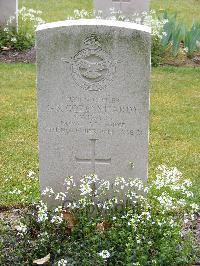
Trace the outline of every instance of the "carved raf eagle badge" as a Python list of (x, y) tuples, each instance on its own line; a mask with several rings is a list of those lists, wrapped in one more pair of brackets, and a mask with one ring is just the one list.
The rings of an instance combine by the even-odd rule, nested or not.
[(76, 54), (72, 58), (70, 62), (66, 59), (62, 59), (62, 60), (71, 64), (71, 71), (73, 78), (77, 85), (78, 85), (84, 89), (90, 91), (100, 91), (104, 89), (109, 83), (112, 79), (115, 71), (115, 67), (116, 63), (112, 59), (110, 55), (103, 50), (100, 43), (98, 39), (95, 35), (92, 35), (84, 41), (84, 45), (83, 49)]

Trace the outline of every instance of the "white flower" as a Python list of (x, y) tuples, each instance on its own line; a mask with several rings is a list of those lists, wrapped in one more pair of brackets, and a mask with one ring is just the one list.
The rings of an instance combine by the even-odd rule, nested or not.
[(101, 183), (99, 187), (99, 190), (103, 190), (106, 189), (104, 190), (109, 190), (110, 186), (110, 184), (109, 180), (105, 180), (107, 181), (104, 180), (102, 181), (101, 182)]
[(26, 175), (31, 178), (32, 177), (37, 173), (33, 172), (35, 171), (29, 170), (28, 174)]
[(67, 191), (73, 186), (74, 186), (75, 183), (74, 182), (73, 176), (69, 176), (65, 179), (64, 184), (65, 186)]
[(59, 260), (57, 265), (60, 266), (66, 266), (68, 262), (66, 261), (68, 260), (62, 259), (60, 260)]
[(33, 9), (29, 9), (29, 12), (31, 13), (35, 13), (37, 12)]
[(129, 185), (128, 181), (127, 183), (124, 177), (116, 177), (114, 184), (115, 187), (119, 187), (122, 191), (124, 188), (124, 187)]
[(49, 197), (53, 196), (51, 195), (54, 194), (54, 192), (52, 188), (50, 187), (46, 187), (42, 192), (41, 194), (44, 195), (48, 194)]
[(89, 194), (93, 191), (90, 185), (86, 183), (84, 184), (80, 184), (80, 188), (81, 194), (79, 195), (84, 195)]
[(15, 16), (10, 16), (7, 22), (7, 25), (11, 24), (14, 19), (15, 21)]
[(22, 193), (22, 191), (16, 188), (14, 190), (9, 192), (9, 194), (14, 194), (18, 195)]
[(183, 184), (184, 185), (188, 187), (191, 187), (192, 186), (192, 182), (189, 180), (185, 180)]
[(129, 184), (131, 188), (138, 188), (136, 189), (141, 190), (143, 188), (143, 184), (141, 180), (136, 178), (137, 179), (130, 180)]
[(10, 179), (11, 181), (13, 177), (11, 176), (10, 176), (6, 178), (5, 181), (6, 182), (10, 181)]
[(199, 205), (195, 203), (194, 203), (190, 204), (190, 205), (194, 211), (199, 211)]
[(16, 37), (12, 37), (11, 40), (11, 42), (16, 43), (17, 41)]
[(41, 239), (39, 240), (43, 242), (45, 239), (49, 238), (49, 236), (47, 232), (46, 231), (41, 233), (37, 236)]
[(48, 220), (48, 214), (47, 205), (41, 201), (40, 203), (41, 204), (35, 207), (38, 209), (38, 214), (37, 212), (38, 216), (38, 222), (46, 222), (44, 221)]
[(184, 222), (186, 225), (189, 221), (189, 219), (188, 218), (184, 218)]
[(66, 197), (66, 194), (62, 192), (61, 192), (57, 193), (57, 194), (55, 198), (55, 200), (60, 200), (64, 201)]
[(19, 225), (15, 226), (15, 228), (18, 232), (21, 236), (22, 235), (26, 233), (27, 231), (27, 226), (20, 222)]
[(18, 10), (18, 14), (23, 22), (31, 22), (32, 27), (34, 28), (38, 26), (40, 24), (42, 24), (46, 22), (40, 18), (39, 15), (43, 14), (42, 13), (42, 11), (38, 10), (28, 9), (24, 7), (22, 7), (22, 8)]
[(185, 191), (184, 193), (188, 198), (192, 198), (194, 196), (193, 192), (189, 191)]
[(142, 218), (143, 215), (145, 218), (145, 220), (149, 220), (151, 218), (151, 214), (148, 212), (142, 212), (140, 216), (138, 217), (141, 218)]
[(162, 205), (167, 209), (168, 209), (173, 206), (173, 198), (170, 196), (165, 192), (164, 192), (160, 195), (162, 196), (156, 197), (160, 204)]
[(99, 256), (100, 256), (104, 259), (108, 259), (110, 257), (110, 253), (106, 250), (101, 251), (99, 254), (98, 252)]
[(63, 214), (60, 214), (60, 216), (56, 215), (51, 218), (51, 223), (54, 223), (59, 224), (63, 222)]
[(94, 174), (94, 175), (83, 176), (85, 177), (82, 179), (81, 180), (82, 183), (86, 183), (91, 184), (96, 182), (100, 179), (97, 177), (98, 176)]
[(55, 208), (54, 212), (57, 213), (61, 213), (63, 209), (62, 206), (59, 206)]
[(181, 199), (177, 201), (178, 204), (182, 206), (185, 206), (186, 205), (186, 201), (183, 199)]

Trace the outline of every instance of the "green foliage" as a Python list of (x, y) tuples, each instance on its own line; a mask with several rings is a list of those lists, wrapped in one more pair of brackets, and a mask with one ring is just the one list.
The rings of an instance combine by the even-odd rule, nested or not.
[(5, 47), (15, 49), (19, 51), (27, 50), (28, 49), (34, 45), (35, 41), (34, 35), (29, 34), (25, 33), (25, 35), (23, 32), (19, 31), (17, 32), (15, 28), (8, 28), (8, 30), (6, 32), (5, 29), (0, 30), (0, 48), (4, 48)]
[(194, 22), (190, 30), (187, 31), (185, 38), (185, 47), (187, 47), (187, 53), (189, 57), (193, 57), (192, 56), (195, 50), (200, 50), (200, 23)]
[(17, 30), (11, 26), (12, 24), (13, 17), (10, 17), (6, 27), (0, 29), (0, 49), (4, 47), (15, 49), (19, 51), (27, 50), (28, 49), (34, 45), (35, 41), (35, 30), (37, 26), (38, 25), (45, 22), (40, 18), (40, 16), (42, 12), (31, 9), (29, 10), (24, 7), (18, 11), (18, 25), (19, 23), (18, 30)]
[(163, 28), (163, 30), (165, 33), (165, 34), (162, 39), (162, 44), (166, 49), (171, 42), (173, 46), (173, 52), (174, 56), (176, 56), (179, 50), (181, 42), (183, 42), (185, 38), (185, 30), (186, 30), (184, 25), (179, 23), (177, 20), (176, 14), (172, 15), (169, 15), (166, 11), (164, 14), (164, 18), (167, 22), (165, 24)]
[[(72, 177), (66, 178), (65, 182), (66, 192), (56, 193), (50, 188), (46, 188), (42, 194), (48, 197), (55, 197), (58, 201), (62, 200), (63, 205), (50, 209), (42, 202), (28, 211), (20, 221), (14, 224), (7, 223), (1, 231), (1, 240), (0, 264), (7, 266), (12, 262), (13, 265), (32, 265), (33, 260), (44, 257), (49, 253), (51, 265), (121, 265), (136, 265), (140, 266), (161, 265), (183, 266), (194, 262), (197, 252), (195, 238), (192, 229), (196, 214), (199, 210), (199, 206), (195, 203), (191, 188), (192, 184), (189, 180), (185, 180), (177, 169), (161, 166), (155, 180), (148, 187), (144, 187), (142, 182), (138, 179), (132, 179), (116, 178), (111, 187), (110, 181), (101, 180), (95, 175), (86, 176), (80, 180), (81, 184), (76, 184)], [(73, 201), (74, 191), (76, 196)], [(68, 197), (72, 199), (66, 201)]]
[(197, 44), (200, 40), (200, 23), (196, 23), (194, 22), (191, 28), (191, 29), (188, 30), (188, 28), (185, 24), (181, 23), (177, 20), (177, 15), (175, 14), (171, 15), (166, 12), (165, 12), (163, 17), (167, 22), (163, 25), (163, 30), (165, 33), (162, 38), (162, 39), (161, 43), (165, 49), (169, 46), (168, 45), (172, 44), (172, 48), (173, 54), (175, 57), (177, 55), (180, 48), (181, 44), (184, 45), (185, 50), (188, 56), (191, 57), (194, 52), (198, 50)]
[(164, 52), (164, 49), (161, 43), (161, 41), (159, 37), (157, 36), (152, 36), (151, 54), (151, 63), (153, 67), (155, 67), (159, 66), (162, 62), (162, 56)]

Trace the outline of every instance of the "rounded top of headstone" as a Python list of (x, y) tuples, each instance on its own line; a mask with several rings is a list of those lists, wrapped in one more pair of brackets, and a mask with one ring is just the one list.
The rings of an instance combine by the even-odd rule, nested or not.
[(37, 31), (41, 31), (49, 29), (53, 29), (62, 27), (81, 26), (105, 26), (116, 27), (120, 28), (136, 30), (148, 33), (151, 33), (151, 28), (147, 26), (130, 22), (118, 21), (114, 20), (110, 20), (92, 19), (81, 19), (77, 20), (70, 20), (60, 21), (49, 23), (43, 24), (38, 26), (36, 30)]

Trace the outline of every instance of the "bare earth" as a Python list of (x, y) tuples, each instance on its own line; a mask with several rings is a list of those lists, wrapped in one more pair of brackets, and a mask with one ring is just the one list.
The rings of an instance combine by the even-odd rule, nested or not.
[(36, 52), (35, 47), (34, 47), (29, 50), (24, 52), (24, 51), (22, 52), (10, 50), (6, 51), (1, 51), (0, 54), (0, 62), (5, 63), (20, 63), (18, 62), (25, 63), (35, 63), (36, 59)]
[[(0, 62), (3, 63), (35, 63), (36, 61), (36, 51), (35, 47), (34, 47), (29, 50), (21, 52), (17, 51), (11, 50), (0, 51)], [(172, 58), (167, 59), (167, 58), (163, 61), (165, 61), (164, 65), (168, 65), (180, 67), (200, 67), (200, 53), (197, 53), (192, 59), (186, 58), (182, 60), (179, 59), (181, 58), (176, 58), (170, 59)]]

